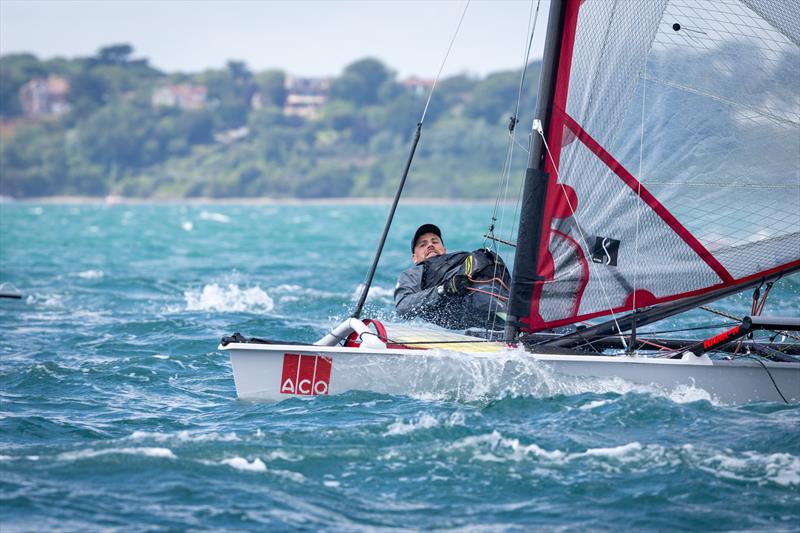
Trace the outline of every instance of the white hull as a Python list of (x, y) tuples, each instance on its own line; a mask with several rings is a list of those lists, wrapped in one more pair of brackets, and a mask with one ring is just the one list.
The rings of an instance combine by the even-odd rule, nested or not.
[(219, 348), (230, 352), (237, 394), (240, 398), (275, 401), (297, 396), (340, 393), (357, 390), (388, 394), (471, 399), (490, 398), (510, 394), (542, 396), (597, 391), (657, 390), (669, 393), (684, 390), (705, 391), (709, 399), (723, 403), (778, 402), (800, 402), (800, 363), (757, 362), (747, 359), (720, 361), (688, 354), (681, 360), (630, 356), (582, 356), (526, 353), (521, 350), (469, 353), (438, 349), (351, 348), (338, 346), (276, 345), (233, 343)]

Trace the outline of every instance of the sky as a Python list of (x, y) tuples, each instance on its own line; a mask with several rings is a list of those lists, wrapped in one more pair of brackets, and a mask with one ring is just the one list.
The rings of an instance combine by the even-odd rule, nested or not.
[[(463, 0), (242, 0), (229, 1), (207, 0), (0, 0), (0, 54), (30, 52), (43, 59), (94, 55), (102, 46), (121, 43), (132, 44), (135, 58), (147, 58), (153, 66), (167, 72), (197, 72), (209, 68), (222, 68), (228, 60), (244, 61), (252, 71), (278, 68), (299, 76), (338, 76), (346, 65), (365, 57), (376, 57), (403, 77), (435, 78), (467, 2)], [(524, 60), (531, 11), (536, 9), (537, 0), (471, 0), (455, 43), (442, 71), (443, 76), (464, 73), (483, 76), (491, 72), (520, 68)], [(531, 58), (541, 58), (549, 1), (541, 1)]]

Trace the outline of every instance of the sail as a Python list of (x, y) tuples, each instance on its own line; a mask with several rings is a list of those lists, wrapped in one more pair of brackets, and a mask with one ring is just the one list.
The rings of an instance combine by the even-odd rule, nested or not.
[(800, 2), (755, 0), (568, 0), (565, 5), (551, 113), (545, 137), (546, 195), (529, 316), (520, 318), (526, 330), (533, 331), (697, 295), (800, 267)]

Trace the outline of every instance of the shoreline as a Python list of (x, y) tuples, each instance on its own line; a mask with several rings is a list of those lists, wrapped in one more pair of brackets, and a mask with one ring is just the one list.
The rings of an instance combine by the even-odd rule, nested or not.
[[(42, 197), (18, 198), (0, 197), (0, 205), (7, 204), (36, 204), (59, 205), (97, 204), (104, 205), (180, 204), (247, 205), (384, 205), (392, 203), (393, 198), (389, 197), (366, 198), (362, 197), (320, 198), (274, 198), (270, 197), (248, 198), (183, 198), (179, 197), (169, 198), (134, 198), (110, 196), (106, 197), (76, 196), (46, 196)], [(467, 205), (471, 204), (480, 205), (495, 203), (495, 199), (442, 198), (443, 199), (417, 198), (412, 197), (400, 200), (405, 205)], [(500, 203), (514, 203), (513, 199)]]

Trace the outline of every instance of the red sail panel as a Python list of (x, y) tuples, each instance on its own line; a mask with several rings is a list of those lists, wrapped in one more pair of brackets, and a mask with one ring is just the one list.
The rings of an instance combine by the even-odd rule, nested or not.
[(537, 275), (544, 279), (535, 286), (526, 329), (533, 331), (697, 295), (800, 265), (800, 132), (797, 64), (800, 60), (798, 25), (778, 17), (800, 17), (797, 6), (776, 14), (765, 1), (730, 2), (659, 0), (639, 3), (636, 10), (627, 9), (622, 0), (567, 1), (552, 116), (546, 136), (548, 148), (545, 170), (549, 176)]

